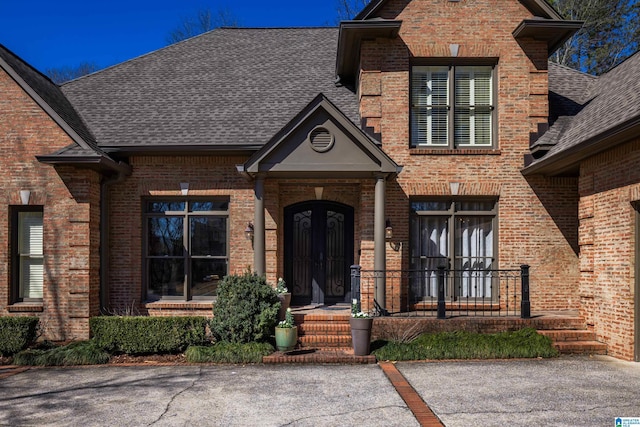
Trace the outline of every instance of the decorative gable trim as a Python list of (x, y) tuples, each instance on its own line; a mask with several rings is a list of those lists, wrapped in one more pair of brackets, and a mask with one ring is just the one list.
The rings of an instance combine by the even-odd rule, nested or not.
[(389, 157), (361, 130), (321, 93), (293, 119), (261, 149), (254, 154), (247, 162), (237, 167), (239, 172), (252, 177), (258, 174), (265, 174), (270, 177), (322, 178), (367, 178), (383, 174), (389, 176), (398, 174), (402, 169)]

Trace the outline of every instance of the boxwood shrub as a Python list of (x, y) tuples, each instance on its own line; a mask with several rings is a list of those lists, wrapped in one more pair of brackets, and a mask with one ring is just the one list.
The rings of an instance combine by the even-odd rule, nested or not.
[(206, 342), (206, 331), (207, 319), (199, 316), (171, 317), (117, 316), (103, 316), (90, 318), (90, 328), (97, 345), (112, 353), (140, 354), (163, 353), (175, 353), (184, 351), (190, 345), (200, 345)]
[(22, 350), (35, 341), (39, 319), (36, 317), (0, 317), (0, 355), (12, 355)]
[(216, 340), (235, 343), (267, 342), (273, 333), (277, 320), (277, 316), (280, 305), (280, 301), (276, 292), (266, 281), (264, 277), (247, 272), (242, 275), (229, 275), (225, 277), (218, 287), (218, 297), (213, 309), (214, 317), (211, 322), (211, 331)]

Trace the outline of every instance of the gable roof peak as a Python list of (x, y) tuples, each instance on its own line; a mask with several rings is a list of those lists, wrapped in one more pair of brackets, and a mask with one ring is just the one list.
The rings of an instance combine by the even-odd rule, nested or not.
[[(562, 16), (545, 0), (518, 0), (526, 7), (530, 10), (533, 15), (538, 17), (557, 20), (563, 20)], [(354, 20), (365, 20), (374, 18), (375, 15), (389, 0), (371, 0), (354, 18)]]

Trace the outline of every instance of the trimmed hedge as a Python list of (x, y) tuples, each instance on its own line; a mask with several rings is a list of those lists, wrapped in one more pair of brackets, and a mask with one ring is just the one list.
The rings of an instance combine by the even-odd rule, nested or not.
[(263, 357), (274, 353), (274, 347), (269, 343), (256, 343), (258, 342), (239, 344), (240, 343), (219, 342), (211, 346), (191, 346), (186, 350), (185, 355), (188, 362), (193, 363), (261, 363)]
[(22, 350), (34, 342), (36, 338), (37, 329), (39, 320), (38, 317), (0, 317), (0, 355), (12, 355)]
[(184, 351), (189, 345), (200, 345), (206, 342), (206, 334), (207, 318), (197, 316), (173, 317), (120, 316), (103, 316), (90, 318), (90, 328), (97, 345), (112, 353), (140, 354), (163, 353), (176, 353)]
[(29, 349), (19, 352), (14, 356), (13, 363), (17, 365), (44, 366), (63, 366), (86, 365), (104, 364), (108, 362), (110, 358), (109, 354), (101, 348), (97, 346), (93, 340), (87, 341), (78, 341), (64, 346), (47, 349)]

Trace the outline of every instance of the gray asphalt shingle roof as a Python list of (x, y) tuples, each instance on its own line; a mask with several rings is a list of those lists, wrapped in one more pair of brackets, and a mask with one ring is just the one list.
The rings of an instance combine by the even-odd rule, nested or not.
[(56, 114), (89, 146), (83, 150), (88, 155), (105, 155), (97, 146), (94, 140), (93, 136), (72, 105), (62, 92), (59, 87), (48, 78), (32, 67), (4, 46), (0, 44), (0, 57), (51, 109)]
[(335, 64), (338, 28), (221, 28), (62, 85), (62, 90), (80, 113), (94, 134), (101, 147), (161, 145), (262, 146), (319, 93), (323, 93), (355, 123), (359, 125), (357, 96), (347, 88), (335, 86)]
[(550, 63), (549, 70), (550, 111), (552, 126), (537, 142), (554, 144), (546, 155), (534, 163), (548, 160), (570, 148), (578, 146), (640, 116), (640, 51), (608, 72), (598, 77), (587, 75), (571, 69)]

